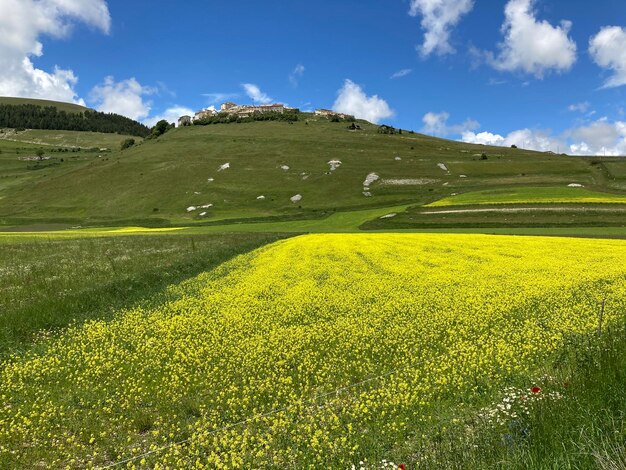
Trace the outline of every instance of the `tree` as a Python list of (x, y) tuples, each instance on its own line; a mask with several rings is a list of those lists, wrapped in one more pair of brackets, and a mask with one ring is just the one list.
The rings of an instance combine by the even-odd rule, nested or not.
[(135, 139), (129, 138), (122, 141), (121, 146), (121, 150), (124, 150), (131, 147), (135, 145)]
[(171, 129), (175, 127), (173, 124), (171, 124), (165, 120), (160, 120), (160, 121), (156, 123), (156, 125), (152, 128), (150, 136), (147, 138), (157, 138), (164, 134)]

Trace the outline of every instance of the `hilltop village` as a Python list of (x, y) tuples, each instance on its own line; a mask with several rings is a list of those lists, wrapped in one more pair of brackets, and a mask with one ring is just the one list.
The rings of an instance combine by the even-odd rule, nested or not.
[[(247, 118), (257, 113), (261, 114), (272, 113), (284, 114), (286, 112), (297, 112), (297, 109), (280, 104), (246, 105), (238, 105), (232, 102), (222, 103), (219, 110), (212, 107), (200, 110), (192, 117), (188, 115), (181, 116), (178, 120), (178, 126), (180, 127), (192, 125), (202, 120), (220, 115), (235, 116), (241, 118)], [(314, 115), (329, 118), (336, 117), (340, 119), (354, 119), (354, 117), (346, 114), (326, 109), (316, 109)]]

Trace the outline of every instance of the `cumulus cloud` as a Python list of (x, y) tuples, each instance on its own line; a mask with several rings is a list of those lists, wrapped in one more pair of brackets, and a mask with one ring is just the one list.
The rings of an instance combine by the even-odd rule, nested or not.
[(461, 134), (465, 132), (476, 129), (481, 126), (476, 120), (468, 119), (461, 124), (453, 125), (449, 125), (448, 122), (450, 115), (446, 112), (436, 113), (430, 112), (425, 114), (422, 120), (424, 125), (421, 131), (426, 134), (442, 137)]
[(528, 128), (514, 131), (505, 136), (488, 132), (477, 133), (470, 131), (463, 132), (461, 139), (463, 142), (495, 146), (504, 146), (508, 147), (515, 145), (521, 148), (545, 152), (550, 151), (557, 153), (565, 151), (567, 148), (565, 141), (557, 137), (552, 136), (551, 130), (533, 130)]
[(265, 104), (271, 103), (274, 99), (270, 97), (265, 93), (264, 94), (256, 84), (246, 83), (241, 85), (243, 86), (245, 92), (248, 96), (250, 98), (256, 103)]
[(592, 58), (599, 67), (612, 71), (612, 75), (603, 83), (603, 88), (608, 88), (626, 85), (626, 28), (614, 26), (602, 28), (599, 33), (590, 39), (589, 51)]
[(421, 26), (424, 30), (424, 42), (418, 49), (423, 57), (427, 57), (433, 53), (440, 55), (455, 53), (455, 49), (451, 46), (450, 41), (451, 30), (458, 24), (462, 17), (470, 12), (473, 8), (474, 4), (474, 0), (411, 0), (409, 14), (412, 16), (422, 16)]
[(116, 82), (112, 76), (109, 76), (104, 79), (103, 83), (93, 88), (90, 94), (90, 99), (95, 105), (96, 109), (102, 112), (116, 113), (137, 120), (142, 120), (148, 117), (151, 109), (151, 102), (145, 98), (158, 92), (155, 88), (143, 86), (134, 78)]
[(591, 155), (626, 156), (626, 122), (619, 121), (611, 122), (606, 118), (602, 118), (588, 125), (572, 129), (565, 133), (573, 142), (570, 146), (570, 150), (572, 154)]
[(360, 86), (348, 79), (344, 83), (343, 87), (338, 92), (338, 96), (332, 108), (338, 112), (353, 115), (360, 119), (364, 119), (371, 122), (376, 123), (383, 119), (388, 118), (393, 116), (393, 111), (385, 100), (375, 95), (368, 97)]
[(391, 75), (390, 79), (397, 79), (405, 77), (412, 73), (412, 69), (404, 69), (400, 70)]
[(574, 155), (593, 155), (626, 156), (626, 122), (618, 121), (611, 122), (605, 117), (587, 125), (572, 128), (567, 130), (561, 135), (553, 135), (550, 130), (532, 129), (524, 129), (513, 131), (505, 136), (489, 132), (483, 132), (477, 133), (469, 131), (463, 133), (461, 140), (468, 143), (507, 147), (515, 145), (521, 148), (540, 151), (551, 151), (557, 153), (565, 152)]
[(33, 57), (43, 56), (43, 45), (40, 41), (40, 37), (46, 35), (59, 38), (68, 36), (74, 24), (80, 21), (105, 33), (110, 31), (111, 21), (106, 0), (0, 0), (0, 38), (0, 95), (7, 96), (27, 97), (84, 103), (77, 95), (74, 88), (78, 79), (72, 70), (66, 70), (55, 66), (51, 72), (36, 68), (32, 61)]
[(305, 67), (301, 64), (298, 64), (294, 69), (289, 76), (289, 80), (291, 84), (295, 87), (297, 87), (299, 83), (300, 78), (302, 77), (305, 71)]
[(539, 21), (535, 16), (534, 7), (534, 0), (510, 0), (505, 7), (505, 21), (502, 27), (504, 39), (499, 48), (498, 54), (486, 53), (486, 57), (489, 64), (498, 70), (511, 72), (518, 71), (541, 78), (550, 71), (562, 72), (570, 70), (576, 60), (577, 50), (576, 43), (568, 36), (573, 23), (563, 20), (559, 26), (554, 26), (545, 20)]
[(158, 121), (165, 120), (170, 123), (175, 123), (177, 124), (179, 117), (186, 115), (193, 117), (195, 113), (192, 109), (182, 106), (175, 106), (168, 108), (163, 112), (157, 115), (146, 118), (143, 122), (146, 126), (153, 127)]

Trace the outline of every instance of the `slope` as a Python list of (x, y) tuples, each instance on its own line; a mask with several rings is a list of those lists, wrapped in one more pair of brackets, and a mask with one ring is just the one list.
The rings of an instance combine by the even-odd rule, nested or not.
[(90, 109), (88, 108), (77, 104), (62, 102), (28, 98), (6, 97), (0, 97), (0, 105), (9, 105), (13, 106), (26, 105), (33, 105), (43, 107), (55, 107), (60, 111), (64, 111), (70, 113), (81, 113)]
[(349, 131), (345, 123), (334, 123), (305, 114), (299, 123), (261, 122), (188, 127), (172, 130), (157, 140), (152, 140), (122, 152), (115, 151), (105, 158), (94, 156), (82, 165), (63, 171), (53, 167), (43, 171), (27, 185), (0, 186), (0, 221), (5, 224), (64, 221), (69, 223), (118, 225), (132, 222), (146, 225), (197, 224), (250, 221), (276, 221), (322, 218), (336, 212), (410, 204), (424, 205), (458, 193), (513, 186), (562, 187), (572, 183), (585, 185), (589, 190), (617, 192), (626, 188), (626, 174), (623, 160), (579, 158), (507, 148), (478, 146), (406, 132), (394, 135), (380, 135), (376, 125), (360, 122), (361, 131)]

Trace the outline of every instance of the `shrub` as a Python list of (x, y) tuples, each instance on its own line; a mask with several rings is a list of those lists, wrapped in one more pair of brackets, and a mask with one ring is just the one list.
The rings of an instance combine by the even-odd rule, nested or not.
[(122, 141), (121, 146), (121, 150), (124, 150), (131, 147), (135, 145), (135, 139), (131, 138), (129, 138)]

